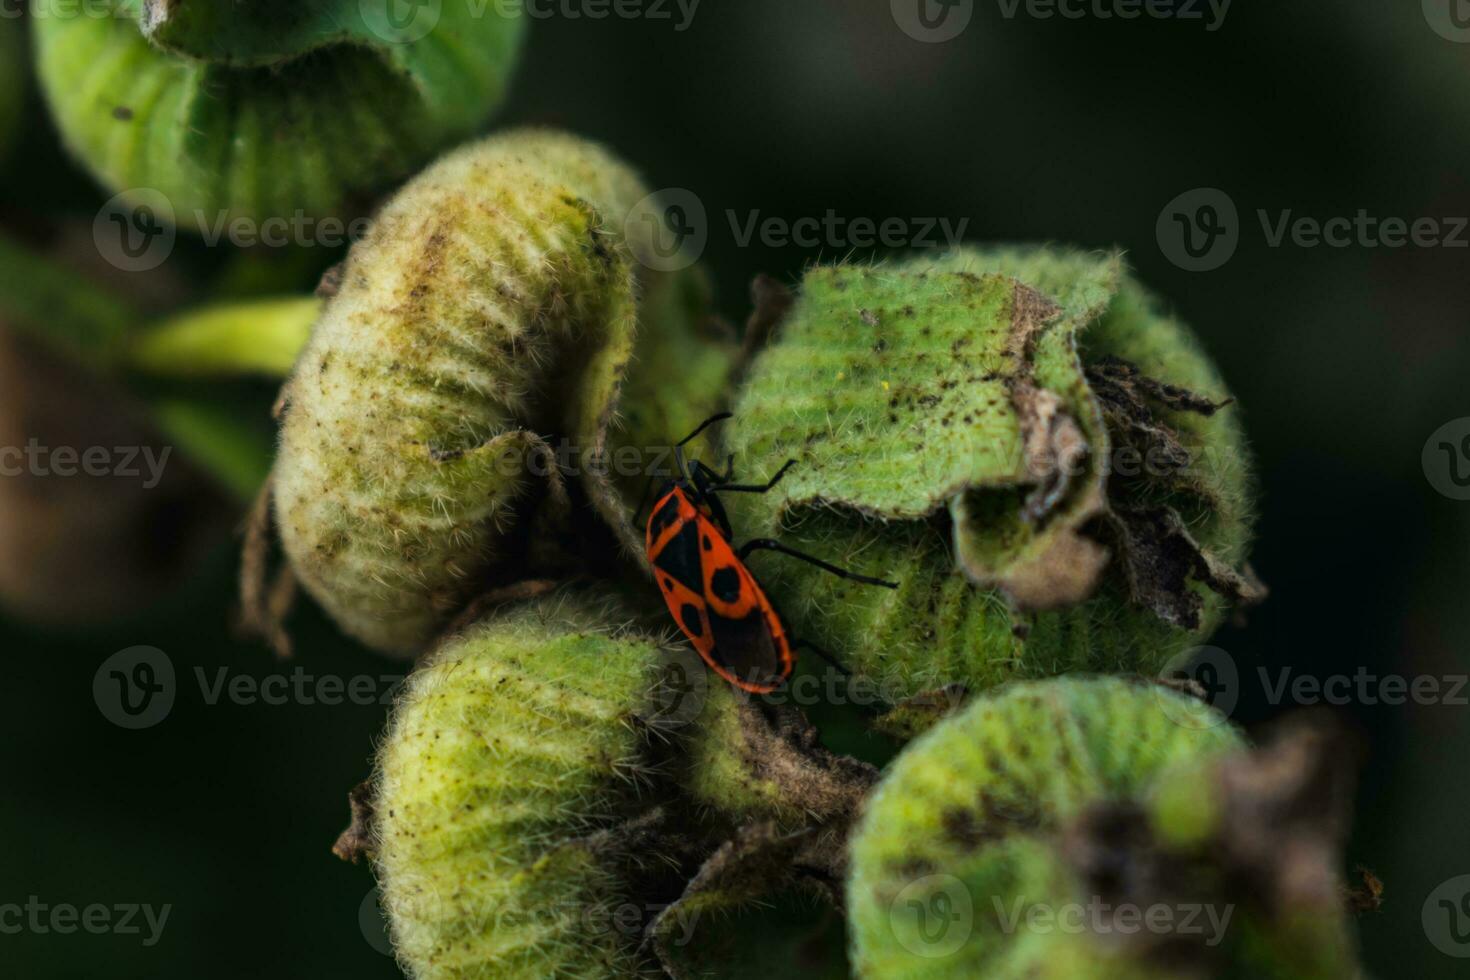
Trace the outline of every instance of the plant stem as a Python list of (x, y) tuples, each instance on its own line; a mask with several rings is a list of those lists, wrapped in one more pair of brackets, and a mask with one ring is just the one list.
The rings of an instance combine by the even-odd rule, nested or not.
[(233, 376), (248, 375), (282, 378), (288, 375), (320, 312), (323, 301), (311, 296), (241, 301), (213, 305), (181, 314), (140, 334), (127, 353), (128, 366), (146, 374), (170, 377)]

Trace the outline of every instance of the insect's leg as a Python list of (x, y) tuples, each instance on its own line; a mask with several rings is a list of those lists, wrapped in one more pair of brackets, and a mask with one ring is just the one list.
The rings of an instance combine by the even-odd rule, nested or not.
[(654, 488), (659, 477), (656, 473), (650, 475), (632, 520), (634, 528), (641, 526), (641, 520), (640, 516), (644, 507), (648, 504)]
[(677, 444), (676, 448), (681, 448), (696, 438), (710, 426), (733, 417), (733, 413), (726, 412), (726, 413), (717, 414), (706, 420), (692, 433)]
[(722, 532), (727, 541), (733, 537), (733, 531), (727, 513), (717, 495), (711, 492), (710, 479), (718, 477), (703, 462), (694, 462), (693, 467), (693, 482), (701, 500), (709, 507), (713, 519)]
[(760, 493), (765, 493), (776, 487), (797, 461), (793, 459), (788, 461), (765, 485), (738, 485), (727, 483), (717, 483), (708, 489), (715, 492)]
[(792, 645), (792, 650), (806, 649), (816, 654), (846, 677), (851, 677), (853, 673), (826, 651), (812, 643), (802, 639), (797, 639)]
[(716, 473), (707, 465), (701, 461), (696, 461), (690, 464), (692, 478), (702, 491), (707, 493), (718, 486), (722, 479), (720, 475)]
[(765, 550), (774, 551), (809, 563), (839, 577), (865, 584), (894, 589), (898, 588), (898, 583), (890, 582), (853, 573), (791, 548), (771, 539), (754, 539), (741, 546), (737, 554), (742, 563), (750, 553), (757, 550)]

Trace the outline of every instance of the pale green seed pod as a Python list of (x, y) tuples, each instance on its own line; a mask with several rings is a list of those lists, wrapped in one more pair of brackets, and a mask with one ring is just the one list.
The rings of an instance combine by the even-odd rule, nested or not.
[[(413, 6), (410, 22), (394, 23), (389, 0), (225, 3), (196, 0), (35, 0), (33, 18), (41, 83), (67, 146), (114, 192), (160, 192), (180, 225), (208, 232), (240, 217), (252, 220), (341, 217), (359, 208), (365, 196), (412, 172), (439, 150), (472, 134), (500, 103), (521, 42), (524, 19), (503, 4), (452, 2)], [(135, 197), (165, 219), (152, 195)]]
[(876, 770), (860, 761), (827, 750), (817, 741), (816, 732), (798, 713), (788, 712), (774, 726), (752, 698), (714, 677), (700, 692), (704, 708), (688, 729), (681, 786), (693, 803), (739, 825), (768, 821), (788, 830), (825, 825), (844, 829), (860, 810), (862, 799), (876, 778)]
[[(625, 217), (646, 194), (635, 175), (598, 146), (551, 132), (506, 134), (459, 150), (420, 175), (384, 208), (367, 237), (357, 245), (289, 385), (275, 480), (275, 512), (285, 550), (299, 579), (345, 630), (379, 651), (418, 653), (465, 603), (498, 582), (527, 577), (556, 564), (556, 549), (579, 540), (569, 529), (567, 493), (549, 441), (566, 439), (577, 455), (566, 462), (596, 509), (631, 550), (638, 539), (628, 520), (634, 505), (615, 492), (610, 470), (584, 462), (605, 452), (639, 321), (639, 243), (624, 236)], [(672, 286), (646, 285), (650, 297)]]
[[(601, 594), (563, 592), (490, 617), (445, 643), (411, 678), (390, 723), (371, 790), (338, 854), (373, 854), (400, 961), (414, 980), (564, 976), (596, 980), (670, 969), (675, 976), (703, 975), (718, 964), (771, 962), (796, 954), (842, 964), (839, 918), (823, 894), (845, 866), (845, 832), (877, 772), (819, 749), (812, 731), (772, 724), (726, 687), (708, 685), (696, 654), (630, 627), (627, 609)], [(818, 934), (827, 939), (820, 954), (808, 947)], [(784, 912), (773, 920), (766, 911), (773, 902)], [(741, 948), (758, 936), (758, 949)]]
[[(530, 605), (470, 629), (441, 648), (408, 682), (380, 753), (375, 801), (377, 870), (398, 958), (413, 980), (508, 980), (550, 977), (609, 978), (637, 975), (639, 935), (614, 919), (615, 909), (635, 900), (622, 885), (618, 868), (636, 845), (618, 829), (651, 805), (638, 799), (649, 781), (647, 736), (658, 727), (661, 645), (651, 637), (610, 627), (620, 617), (606, 602), (564, 596)], [(636, 856), (656, 864), (658, 855), (643, 853)]]
[(1355, 974), (1337, 867), (1338, 830), (1332, 819), (1300, 806), (1295, 793), (1309, 787), (1308, 772), (1296, 767), (1295, 746), (1260, 763), (1222, 716), (1187, 695), (1156, 685), (1113, 678), (1061, 678), (1006, 686), (942, 722), (907, 747), (874, 793), (852, 843), (848, 898), (856, 974), (876, 978), (1064, 978), (1083, 976), (1135, 980), (1229, 977), (1325, 978)]
[(750, 369), (725, 437), (746, 481), (757, 481), (793, 458), (797, 464), (773, 492), (730, 501), (741, 537), (768, 537), (861, 573), (899, 582), (897, 592), (858, 585), (774, 554), (752, 562), (796, 634), (830, 650), (894, 701), (957, 684), (976, 691), (1008, 679), (1081, 670), (1150, 672), (1212, 631), (1230, 603), (1254, 591), (1241, 573), (1252, 525), (1250, 466), (1240, 423), (1217, 374), (1186, 328), (1160, 311), (1113, 257), (1037, 248), (963, 252), (875, 267), (839, 266), (809, 271), (794, 309)]

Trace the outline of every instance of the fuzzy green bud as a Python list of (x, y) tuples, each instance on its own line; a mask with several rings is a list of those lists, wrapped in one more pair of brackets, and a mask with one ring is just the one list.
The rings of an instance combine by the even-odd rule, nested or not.
[[(623, 378), (634, 349), (643, 280), (636, 226), (625, 218), (646, 193), (633, 173), (598, 146), (550, 132), (516, 132), (464, 147), (416, 178), (381, 212), (368, 236), (357, 245), (288, 387), (275, 484), (276, 518), (297, 577), (346, 630), (377, 650), (415, 654), (463, 604), (494, 583), (556, 565), (558, 544), (573, 541), (563, 472), (570, 469), (595, 507), (630, 549), (638, 539), (628, 522), (634, 505), (616, 492), (609, 468), (587, 463), (605, 455)], [(550, 442), (564, 438), (579, 455), (558, 460)], [(645, 287), (652, 298), (674, 287), (656, 282)]]
[(110, 189), (133, 194), (161, 220), (156, 191), (180, 225), (209, 232), (240, 218), (253, 220), (339, 217), (358, 209), (364, 196), (408, 174), (438, 150), (470, 135), (501, 101), (523, 34), (523, 19), (495, 4), (448, 3), (416, 6), (409, 24), (394, 23), (388, 0), (224, 3), (196, 0), (36, 0), (33, 19), (41, 82), (66, 144)]
[(639, 787), (649, 780), (647, 737), (658, 725), (661, 646), (649, 637), (608, 627), (618, 616), (604, 602), (564, 596), (534, 604), (475, 627), (449, 642), (410, 678), (380, 753), (375, 802), (377, 871), (398, 957), (414, 980), (508, 980), (554, 976), (612, 978), (636, 973), (638, 936), (613, 927), (612, 910), (624, 896), (617, 867), (637, 845), (618, 826), (640, 814)]
[(751, 478), (774, 472), (789, 458), (797, 464), (775, 490), (732, 502), (736, 526), (748, 537), (767, 537), (858, 572), (899, 582), (898, 591), (865, 587), (773, 555), (756, 567), (795, 633), (835, 653), (895, 701), (958, 684), (976, 691), (1009, 679), (1081, 670), (1152, 671), (1214, 629), (1229, 603), (1253, 591), (1240, 573), (1252, 525), (1250, 472), (1243, 437), (1223, 384), (1187, 329), (1161, 312), (1112, 256), (1037, 248), (964, 252), (876, 267), (838, 266), (808, 272), (795, 306), (752, 366), (737, 400), (726, 446)]
[[(1083, 975), (1128, 980), (1228, 976), (1322, 978), (1353, 975), (1353, 958), (1337, 866), (1340, 829), (1326, 813), (1307, 755), (1317, 750), (1297, 740), (1279, 751), (1249, 750), (1221, 714), (1187, 695), (1159, 685), (1113, 678), (1060, 678), (1007, 685), (943, 721), (907, 747), (874, 792), (854, 838), (848, 890), (853, 951), (859, 977), (890, 978), (1063, 978)], [(1176, 781), (1194, 791), (1194, 805), (1185, 805)]]

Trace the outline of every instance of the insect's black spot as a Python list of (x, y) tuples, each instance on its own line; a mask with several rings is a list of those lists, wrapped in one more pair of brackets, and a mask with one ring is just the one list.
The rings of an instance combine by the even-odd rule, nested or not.
[(721, 600), (728, 603), (734, 603), (741, 595), (741, 582), (738, 574), (732, 566), (726, 566), (716, 570), (711, 579), (711, 589), (714, 595)]
[(707, 535), (705, 535), (702, 540), (703, 550), (707, 552), (712, 550), (712, 539)]
[(703, 636), (703, 628), (698, 609), (695, 605), (685, 603), (680, 610), (680, 617), (685, 630), (693, 637)]
[(673, 588), (673, 582), (670, 578), (665, 578), (662, 583), (664, 590), (668, 592), (672, 592)]
[(678, 520), (679, 504), (677, 495), (670, 495), (660, 507), (651, 515), (649, 527), (650, 535), (656, 540), (661, 536), (662, 532), (672, 525)]

